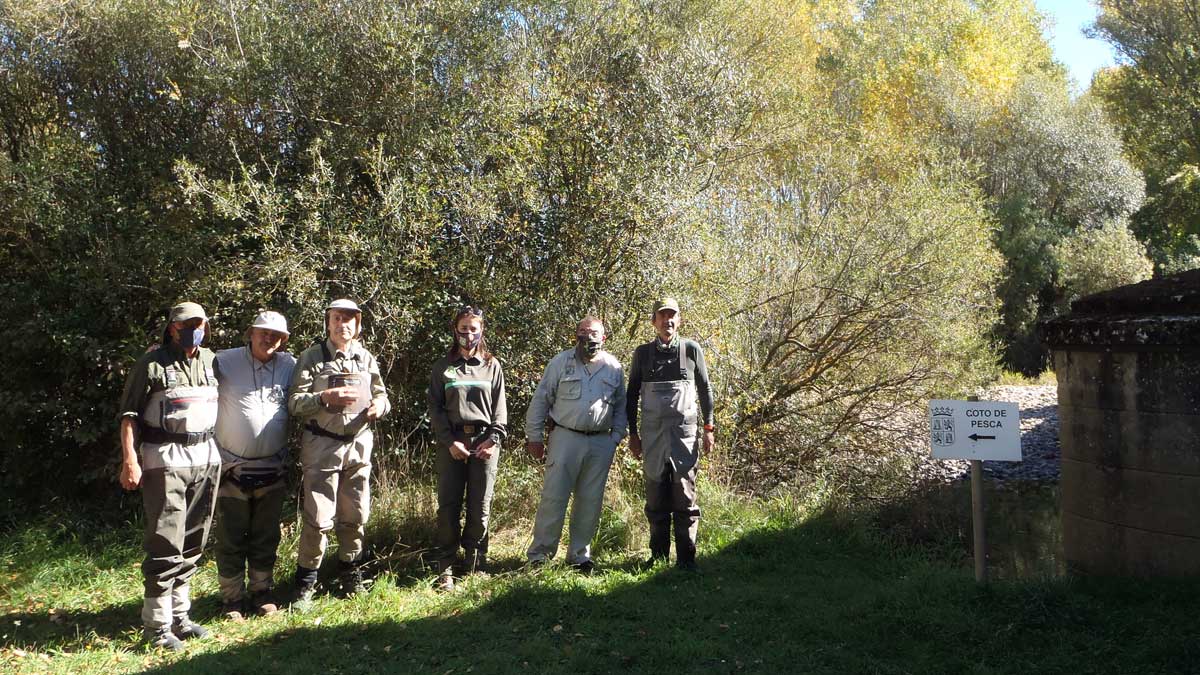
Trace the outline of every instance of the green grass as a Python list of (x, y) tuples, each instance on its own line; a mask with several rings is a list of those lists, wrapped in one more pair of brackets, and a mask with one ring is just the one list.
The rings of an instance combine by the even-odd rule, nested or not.
[[(0, 545), (0, 670), (7, 673), (226, 672), (266, 674), (413, 672), (446, 673), (679, 673), (808, 672), (853, 673), (1197, 672), (1200, 667), (1200, 583), (1073, 579), (1040, 575), (977, 587), (963, 561), (912, 535), (898, 539), (829, 515), (801, 499), (753, 503), (709, 485), (702, 486), (701, 575), (663, 567), (641, 571), (645, 527), (629, 487), (637, 478), (622, 465), (614, 476), (597, 554), (603, 573), (584, 578), (558, 565), (534, 572), (521, 567), (528, 529), (530, 477), (514, 471), (507, 485), (527, 498), (511, 497), (493, 552), (496, 574), (466, 579), (453, 594), (437, 594), (417, 555), (429, 526), (410, 514), (429, 505), (426, 488), (411, 488), (382, 495), (371, 535), (376, 549), (387, 552), (386, 566), (368, 594), (349, 600), (321, 595), (310, 612), (288, 612), (239, 624), (218, 620), (214, 564), (207, 560), (195, 584), (194, 616), (214, 630), (212, 639), (191, 643), (181, 655), (145, 650), (136, 642), (141, 592), (137, 524), (96, 530), (76, 515), (47, 516), (9, 534)], [(287, 570), (294, 560), (294, 526), (289, 524), (279, 570)], [(933, 540), (936, 527), (953, 527), (958, 515), (948, 515), (925, 532)], [(403, 546), (390, 541), (396, 533), (409, 539)]]

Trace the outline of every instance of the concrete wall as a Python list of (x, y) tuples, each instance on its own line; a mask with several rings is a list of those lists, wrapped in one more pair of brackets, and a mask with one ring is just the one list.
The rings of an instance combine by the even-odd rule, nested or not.
[[(1093, 330), (1090, 345), (1052, 345), (1059, 393), (1060, 437), (1062, 448), (1062, 501), (1064, 548), (1069, 568), (1083, 573), (1147, 576), (1200, 576), (1200, 413), (1200, 350), (1197, 345), (1155, 345), (1152, 335)], [(1119, 339), (1096, 340), (1105, 334)], [(1094, 327), (1102, 322), (1092, 319), (1087, 322)]]

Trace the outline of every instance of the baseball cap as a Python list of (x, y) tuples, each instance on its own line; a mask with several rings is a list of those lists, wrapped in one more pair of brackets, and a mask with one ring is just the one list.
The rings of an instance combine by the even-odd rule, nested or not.
[(674, 311), (677, 313), (681, 311), (678, 303), (674, 298), (668, 297), (664, 297), (655, 301), (652, 313), (657, 314), (660, 310), (669, 309)]
[(196, 318), (199, 318), (207, 321), (208, 318), (203, 308), (199, 304), (192, 302), (182, 302), (171, 308), (168, 322), (172, 323), (181, 322)]

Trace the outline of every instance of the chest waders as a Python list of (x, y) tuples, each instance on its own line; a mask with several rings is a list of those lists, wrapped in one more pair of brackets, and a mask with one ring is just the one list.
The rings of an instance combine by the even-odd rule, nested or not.
[[(181, 385), (174, 364), (165, 363), (165, 385), (153, 385), (139, 419), (141, 453), (143, 457), (143, 504), (146, 516), (144, 547), (146, 555), (142, 565), (145, 591), (142, 619), (147, 629), (156, 630), (173, 625), (187, 624), (190, 606), (189, 583), (206, 542), (211, 524), (220, 467), (213, 439), (218, 406), (216, 379), (209, 366), (204, 366), (204, 384)], [(162, 354), (164, 360), (170, 356), (164, 347)]]
[[(644, 477), (648, 480), (657, 480), (663, 473), (666, 466), (670, 465), (676, 475), (687, 473), (698, 462), (697, 445), (698, 399), (694, 383), (688, 376), (691, 364), (684, 348), (684, 341), (679, 339), (679, 379), (642, 383), (640, 393), (640, 435), (642, 440)], [(642, 372), (649, 373), (653, 361), (654, 353), (653, 348), (645, 351)]]
[[(640, 431), (643, 453), (643, 468), (646, 486), (646, 501), (645, 510), (650, 530), (651, 557), (666, 559), (669, 555), (672, 525), (675, 533), (677, 564), (683, 567), (691, 567), (695, 565), (697, 524), (701, 512), (696, 504), (695, 480), (698, 457), (698, 397), (693, 379), (689, 376), (693, 371), (693, 365), (687, 355), (683, 340), (679, 338), (678, 379), (642, 383), (640, 393)], [(649, 373), (653, 364), (656, 346), (643, 350), (642, 373)]]
[(367, 425), (364, 412), (371, 402), (371, 378), (370, 373), (362, 370), (348, 371), (338, 367), (324, 340), (319, 343), (322, 353), (321, 369), (313, 379), (312, 393), (319, 393), (328, 389), (351, 385), (357, 389), (358, 399), (354, 404), (341, 410), (328, 410), (322, 407), (315, 416), (308, 421), (304, 428), (312, 434), (346, 443), (352, 443), (357, 433)]
[(331, 410), (322, 405), (304, 426), (305, 432), (302, 436), (300, 461), (303, 473), (302, 494), (302, 525), (297, 558), (297, 580), (305, 585), (314, 580), (327, 546), (329, 533), (334, 532), (338, 539), (338, 555), (344, 575), (358, 570), (357, 565), (364, 551), (365, 527), (370, 511), (369, 480), (373, 437), (365, 412), (371, 401), (371, 374), (364, 360), (345, 359), (355, 363), (352, 370), (338, 365), (324, 340), (318, 342), (322, 355), (319, 371), (313, 377), (312, 393), (317, 393), (344, 385), (356, 386), (359, 398), (353, 406)]

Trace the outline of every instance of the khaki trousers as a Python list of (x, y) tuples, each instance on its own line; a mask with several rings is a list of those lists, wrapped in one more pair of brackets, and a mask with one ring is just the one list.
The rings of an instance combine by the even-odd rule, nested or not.
[(567, 563), (576, 564), (591, 561), (591, 542), (597, 530), (602, 510), (604, 492), (617, 441), (612, 434), (584, 435), (559, 426), (550, 435), (547, 451), (543, 490), (535, 521), (532, 543), (527, 551), (528, 560), (534, 561), (550, 559), (556, 554), (564, 522), (567, 504), (573, 492), (574, 496), (570, 521)]
[(302, 524), (297, 565), (309, 569), (318, 569), (326, 548), (330, 531), (334, 531), (338, 540), (338, 559), (347, 562), (358, 560), (364, 551), (365, 527), (370, 511), (370, 459), (373, 437), (370, 430), (362, 431), (350, 444), (315, 435), (306, 430), (302, 435), (300, 459), (303, 473), (302, 493), (303, 497)]

